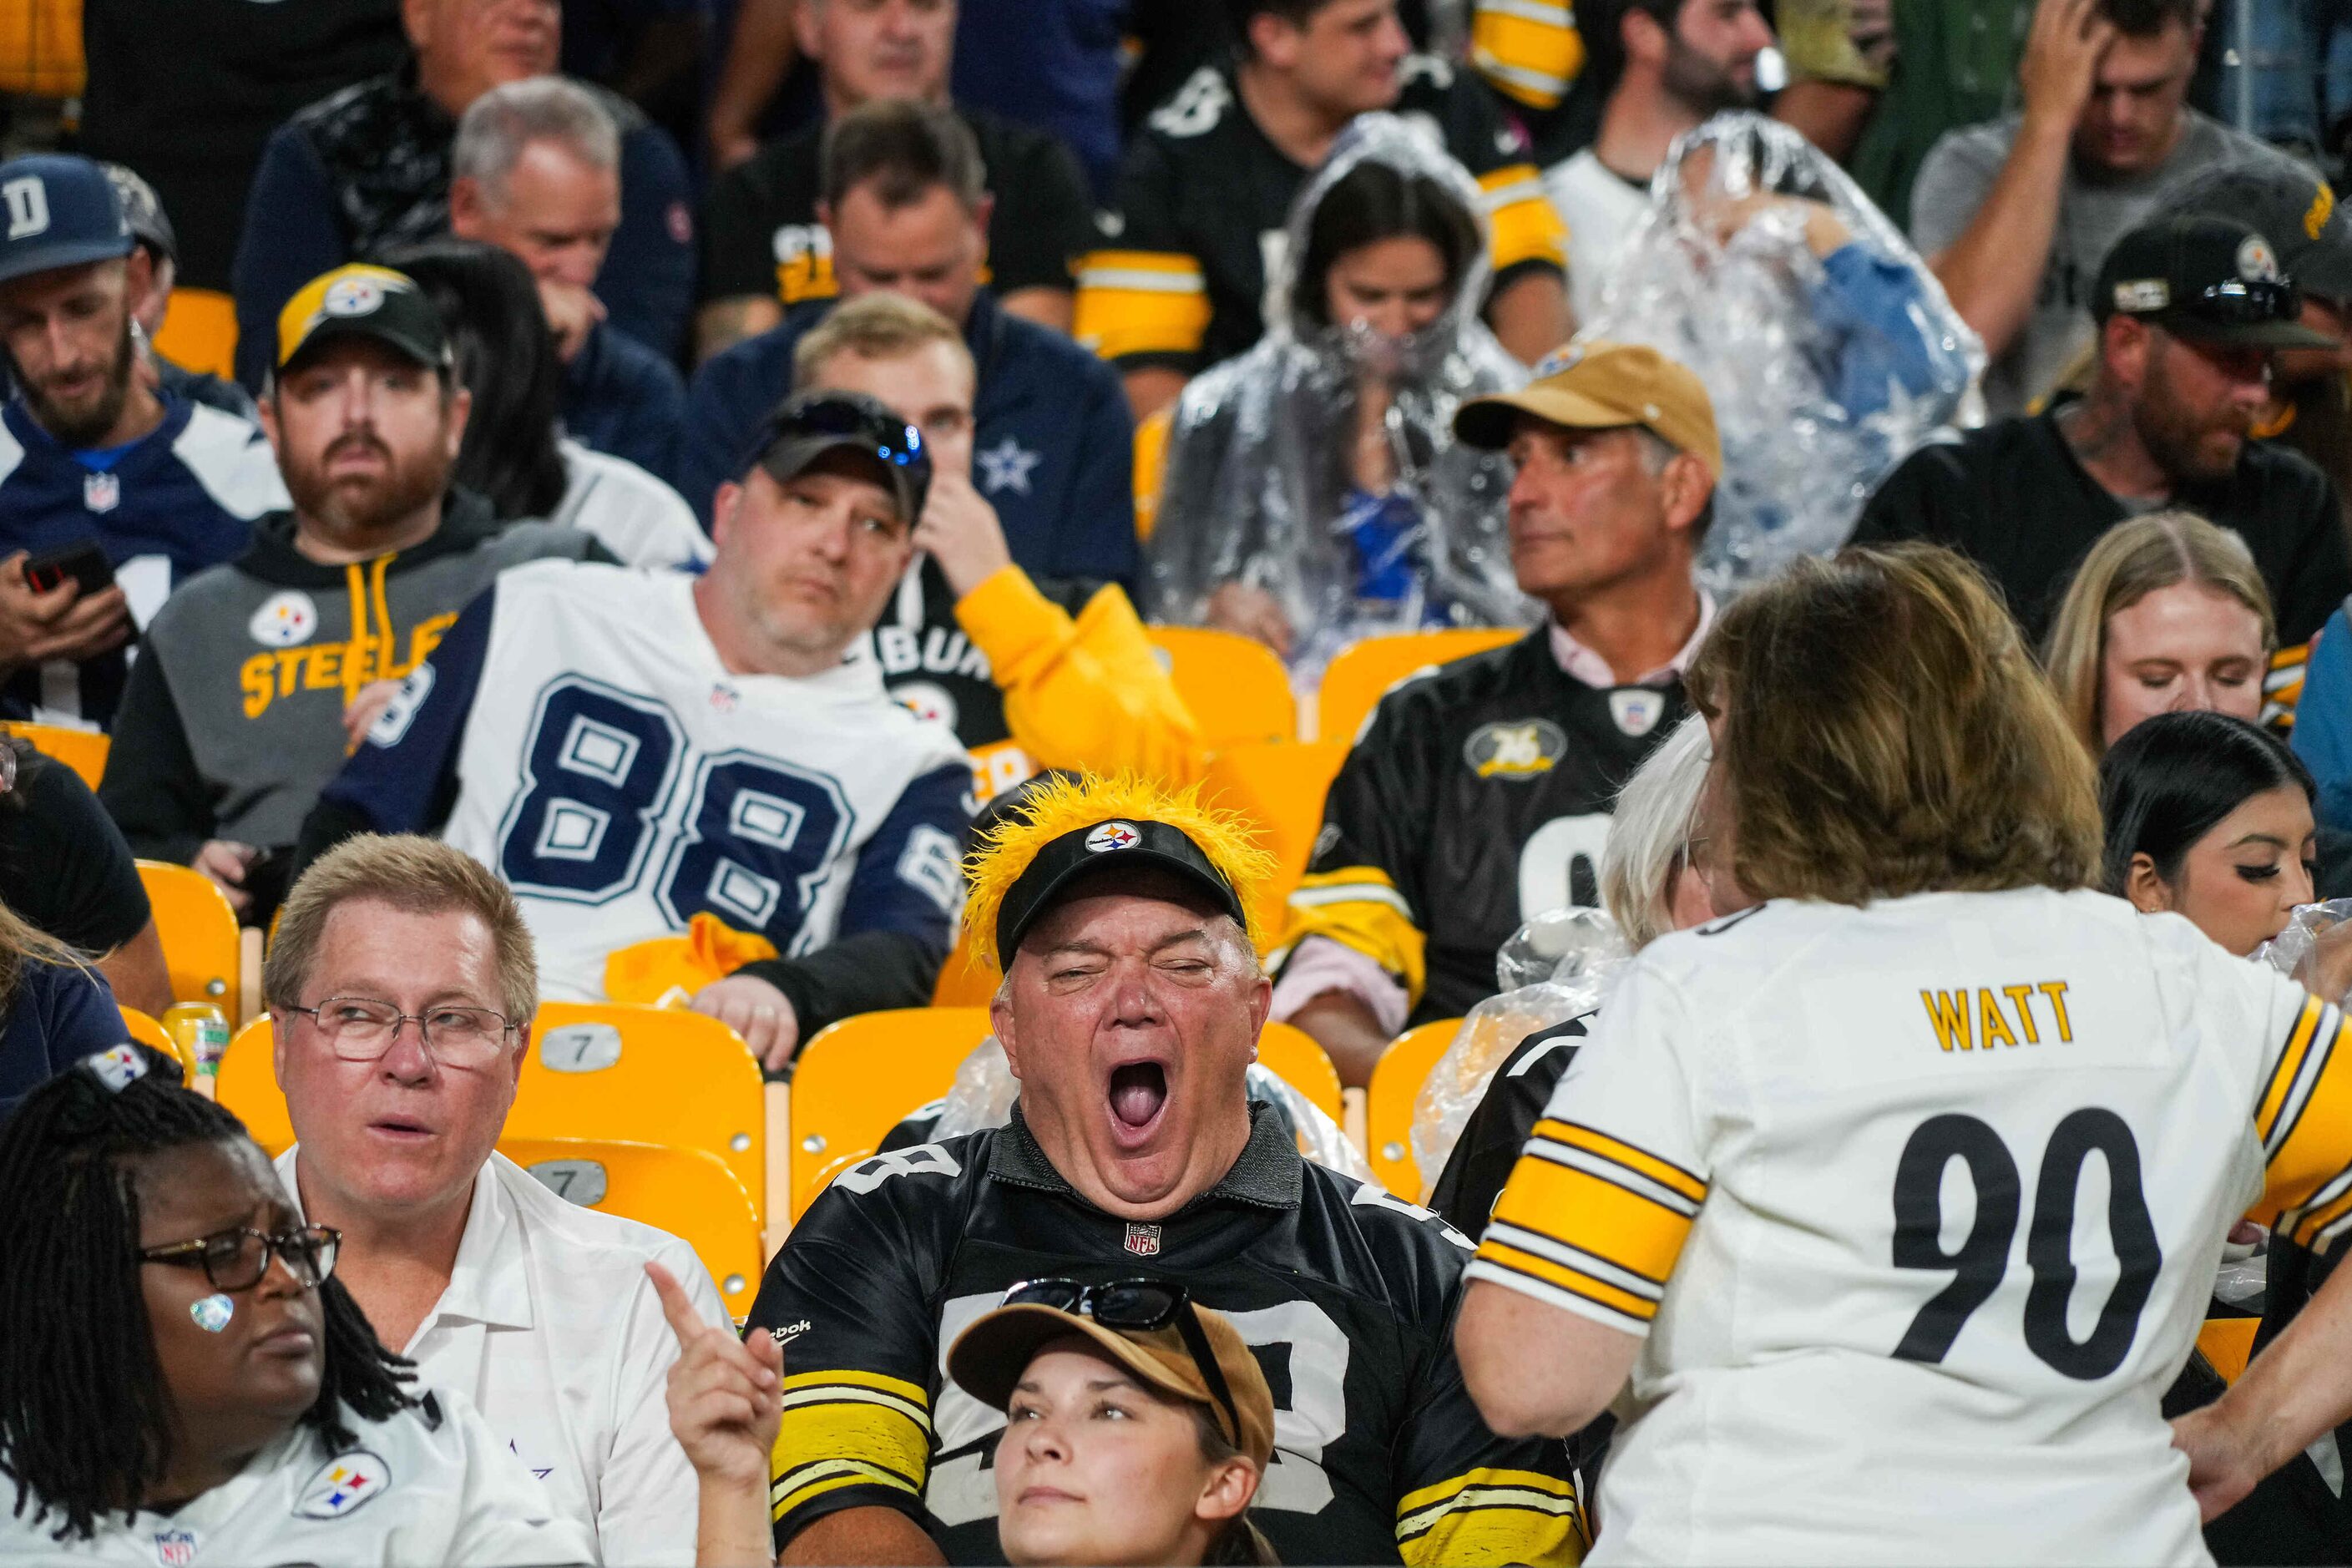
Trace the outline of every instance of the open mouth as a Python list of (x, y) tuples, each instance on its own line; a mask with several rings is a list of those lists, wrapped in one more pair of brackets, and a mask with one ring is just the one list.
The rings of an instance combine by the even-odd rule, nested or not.
[(1156, 1125), (1168, 1101), (1166, 1071), (1160, 1063), (1145, 1061), (1127, 1064), (1115, 1068), (1110, 1077), (1108, 1099), (1115, 1131), (1137, 1141), (1147, 1136)]
[(433, 1131), (415, 1120), (398, 1117), (386, 1117), (370, 1122), (370, 1130), (380, 1135), (403, 1140), (417, 1140), (431, 1136)]

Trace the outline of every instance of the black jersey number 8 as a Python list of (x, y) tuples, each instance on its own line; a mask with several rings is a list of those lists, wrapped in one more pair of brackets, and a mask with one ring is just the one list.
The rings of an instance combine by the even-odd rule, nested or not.
[[(2111, 1110), (2085, 1107), (2064, 1117), (2052, 1132), (2039, 1172), (2025, 1254), (2032, 1277), (2023, 1314), (2023, 1338), (2032, 1353), (2068, 1378), (2089, 1381), (2112, 1373), (2128, 1352), (2163, 1259), (2143, 1190), (2139, 1152), (2129, 1127)], [(1952, 1280), (1921, 1308), (1893, 1353), (1896, 1358), (1940, 1363), (1971, 1314), (1991, 1298), (2002, 1279), (2020, 1217), (2021, 1189), (2018, 1164), (1995, 1130), (1972, 1116), (1947, 1114), (1930, 1118), (1915, 1131), (1900, 1156), (1893, 1191), (1895, 1267), (1952, 1272)], [(2080, 1342), (2071, 1338), (2066, 1312), (2078, 1277), (2070, 1250), (2083, 1165), (2094, 1151), (2103, 1156), (2109, 1173), (2108, 1225), (2121, 1272), (2090, 1334)], [(1954, 1158), (1966, 1163), (1976, 1194), (1976, 1213), (1969, 1234), (1952, 1253), (1942, 1250), (1941, 1182)]]

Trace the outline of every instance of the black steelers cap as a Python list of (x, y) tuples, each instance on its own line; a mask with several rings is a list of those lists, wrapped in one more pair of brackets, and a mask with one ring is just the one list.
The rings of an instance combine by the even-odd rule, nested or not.
[(904, 522), (910, 528), (918, 521), (930, 484), (932, 467), (929, 450), (919, 430), (869, 395), (849, 391), (808, 391), (789, 395), (765, 416), (737, 467), (739, 477), (761, 467), (781, 484), (795, 479), (824, 456), (838, 450), (855, 451), (878, 467)]
[(2273, 246), (2279, 268), (2306, 294), (2332, 300), (2352, 300), (2352, 222), (2323, 176), (2290, 158), (2268, 155), (2211, 166), (2167, 187), (2166, 204), (2180, 212), (2210, 214), (2250, 226)]
[(337, 340), (361, 338), (381, 342), (425, 366), (438, 369), (452, 363), (446, 331), (438, 310), (411, 278), (396, 270), (367, 264), (346, 264), (313, 279), (290, 299), (279, 315), (278, 368), (289, 370), (298, 357)]
[(2294, 283), (2281, 273), (2273, 248), (2260, 232), (2231, 219), (2200, 213), (2160, 217), (2117, 238), (2100, 269), (2091, 302), (2093, 316), (2102, 326), (2116, 313), (2145, 320), (2185, 340), (2229, 346), (2274, 349), (2335, 347), (2331, 341), (2297, 324), (2303, 300)]
[(1067, 832), (1044, 845), (1004, 893), (996, 919), (996, 951), (1007, 967), (1024, 933), (1076, 880), (1099, 871), (1130, 872), (1150, 868), (1173, 872), (1206, 893), (1218, 910), (1246, 928), (1246, 917), (1240, 897), (1202, 850), (1188, 835), (1171, 825), (1148, 819), (1112, 818)]

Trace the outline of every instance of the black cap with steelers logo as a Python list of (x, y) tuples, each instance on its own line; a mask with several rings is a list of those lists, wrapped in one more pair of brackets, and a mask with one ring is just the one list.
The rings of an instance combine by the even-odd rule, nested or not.
[(995, 921), (996, 951), (1007, 964), (1027, 929), (1079, 879), (1095, 873), (1129, 872), (1149, 867), (1173, 872), (1206, 893), (1218, 910), (1246, 928), (1246, 917), (1238, 893), (1196, 842), (1181, 829), (1165, 823), (1145, 819), (1109, 819), (1063, 834), (1043, 845), (1004, 894)]
[(333, 269), (310, 281), (289, 300), (278, 319), (278, 367), (290, 370), (297, 358), (331, 342), (357, 337), (377, 341), (430, 368), (438, 369), (451, 363), (451, 353), (440, 312), (411, 277), (392, 268), (352, 263)]
[(2163, 216), (2117, 238), (2102, 266), (2091, 302), (2094, 318), (2102, 325), (2118, 313), (2144, 320), (2182, 339), (2226, 346), (2266, 348), (2333, 347), (2331, 341), (2296, 323), (2303, 304), (2299, 289), (2280, 270), (2273, 247), (2260, 232), (2231, 219), (2203, 214)]

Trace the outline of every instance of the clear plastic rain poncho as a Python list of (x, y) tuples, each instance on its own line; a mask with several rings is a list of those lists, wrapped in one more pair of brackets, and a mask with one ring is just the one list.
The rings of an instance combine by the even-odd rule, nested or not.
[[(965, 1058), (947, 1096), (940, 1102), (940, 1114), (928, 1138), (939, 1141), (1007, 1123), (1020, 1088), (1001, 1046), (992, 1034)], [(1375, 1179), (1369, 1164), (1337, 1122), (1279, 1076), (1254, 1062), (1246, 1070), (1246, 1090), (1251, 1100), (1266, 1102), (1285, 1123), (1303, 1158), (1369, 1183)]]
[(1499, 994), (1475, 1005), (1416, 1095), (1410, 1136), (1426, 1201), (1472, 1114), (1504, 1061), (1528, 1036), (1594, 1010), (1630, 954), (1617, 923), (1603, 910), (1579, 907), (1553, 910), (1527, 922), (1498, 952), (1496, 965)]
[(1722, 440), (1725, 471), (1701, 559), (1701, 575), (1719, 595), (1732, 594), (1800, 554), (1829, 552), (1847, 540), (1868, 496), (1895, 464), (1943, 427), (1974, 417), (1984, 350), (1916, 252), (1833, 161), (1789, 127), (1743, 110), (1719, 115), (1676, 140), (1652, 183), (1649, 208), (1627, 237), (1593, 320), (1580, 323), (1580, 335), (1650, 344), (1690, 367), (1709, 389)]
[[(1254, 349), (1192, 379), (1174, 411), (1158, 521), (1147, 552), (1154, 616), (1171, 624), (1201, 625), (1215, 590), (1234, 582), (1270, 593), (1294, 629), (1288, 662), (1303, 688), (1345, 644), (1369, 635), (1452, 624), (1533, 625), (1538, 610), (1516, 589), (1504, 525), (1512, 469), (1501, 457), (1458, 446), (1450, 426), (1462, 400), (1521, 385), (1528, 375), (1477, 318), (1489, 274), (1487, 226), (1477, 184), (1422, 131), (1388, 113), (1359, 116), (1294, 202), (1283, 264), (1269, 269), (1268, 333)], [(1356, 323), (1320, 325), (1292, 311), (1290, 265), (1307, 254), (1315, 213), (1337, 182), (1371, 160), (1436, 181), (1457, 198), (1476, 226), (1481, 245), (1444, 310), (1430, 326), (1400, 340)], [(1394, 388), (1383, 422), (1396, 478), (1382, 496), (1359, 491), (1350, 468), (1361, 389), (1376, 375)]]

